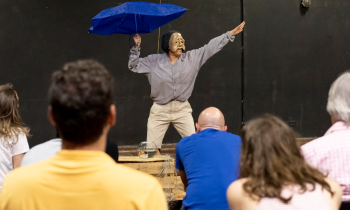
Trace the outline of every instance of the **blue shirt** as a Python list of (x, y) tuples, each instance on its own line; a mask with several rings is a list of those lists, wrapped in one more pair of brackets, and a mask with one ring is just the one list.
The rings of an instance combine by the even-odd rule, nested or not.
[(206, 129), (183, 139), (176, 145), (176, 168), (180, 170), (184, 170), (186, 174), (188, 182), (188, 186), (186, 192), (183, 202), (186, 210), (199, 209), (203, 210), (206, 209), (225, 209), (229, 210), (229, 206), (226, 197), (226, 191), (229, 185), (239, 177), (239, 164), (241, 140), (239, 136), (227, 132), (214, 129)]

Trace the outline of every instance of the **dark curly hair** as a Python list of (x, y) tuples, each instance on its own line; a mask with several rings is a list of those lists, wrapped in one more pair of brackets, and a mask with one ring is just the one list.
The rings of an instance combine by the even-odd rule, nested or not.
[(279, 118), (271, 115), (264, 115), (248, 122), (242, 129), (240, 134), (242, 138), (242, 150), (240, 160), (240, 178), (248, 178), (242, 188), (254, 199), (255, 195), (259, 198), (268, 197), (273, 198), (277, 198), (283, 202), (288, 204), (292, 197), (283, 197), (281, 194), (282, 190), (285, 185), (299, 185), (302, 193), (309, 190), (313, 191), (317, 183), (333, 195), (330, 186), (325, 180), (325, 176), (320, 172), (306, 163), (297, 144), (294, 131)]
[(103, 129), (106, 124), (110, 111), (110, 107), (113, 102), (113, 78), (103, 65), (94, 60), (79, 60), (74, 62), (66, 63), (62, 69), (53, 73), (51, 85), (49, 91), (49, 102), (52, 108), (53, 117), (55, 121), (57, 129), (60, 135), (64, 140), (77, 145), (86, 145), (94, 142), (101, 136)]

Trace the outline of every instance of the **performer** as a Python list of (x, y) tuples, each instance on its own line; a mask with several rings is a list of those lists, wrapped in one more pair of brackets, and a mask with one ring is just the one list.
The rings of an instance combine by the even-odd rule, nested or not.
[(165, 53), (161, 54), (153, 54), (143, 58), (139, 58), (140, 52), (141, 37), (137, 33), (134, 38), (136, 46), (131, 48), (129, 58), (128, 66), (131, 71), (138, 73), (145, 74), (148, 78), (151, 88), (151, 97), (154, 102), (149, 114), (147, 129), (147, 141), (154, 142), (157, 146), (158, 150), (157, 155), (159, 153), (164, 136), (171, 122), (182, 137), (192, 135), (195, 131), (194, 123), (192, 115), (192, 109), (187, 99), (191, 96), (193, 90), (196, 77), (201, 66), (212, 56), (223, 48), (229, 41), (233, 42), (236, 34), (241, 33), (246, 22), (242, 22), (239, 26), (228, 32), (209, 41), (209, 43), (198, 49), (185, 52), (185, 41), (180, 32), (173, 30), (163, 35), (161, 46)]

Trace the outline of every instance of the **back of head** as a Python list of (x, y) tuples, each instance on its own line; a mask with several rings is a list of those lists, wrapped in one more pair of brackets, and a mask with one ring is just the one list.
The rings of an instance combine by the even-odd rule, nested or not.
[(110, 112), (110, 108), (113, 102), (113, 79), (105, 67), (96, 61), (92, 60), (78, 60), (78, 61), (65, 64), (62, 69), (53, 73), (51, 85), (49, 91), (49, 102), (52, 108), (52, 115), (59, 133), (64, 140), (73, 144), (80, 145), (86, 145), (95, 142), (101, 135), (106, 124)]
[(202, 111), (200, 115), (199, 116), (197, 125), (197, 130), (203, 130), (209, 128), (211, 128), (219, 130), (226, 130), (225, 121), (224, 116), (220, 110), (214, 107), (209, 107)]
[(348, 71), (346, 72), (345, 72), (334, 81), (329, 91), (328, 103), (327, 104), (327, 110), (331, 116), (332, 116), (335, 121), (343, 121), (347, 124), (349, 125), (350, 123), (350, 72)]
[(260, 198), (266, 197), (277, 198), (286, 203), (292, 198), (282, 197), (281, 192), (284, 185), (300, 185), (303, 191), (307, 190), (307, 184), (311, 184), (314, 190), (316, 182), (330, 192), (330, 186), (325, 182), (323, 174), (308, 165), (305, 161), (297, 144), (295, 135), (293, 130), (280, 119), (271, 115), (264, 115), (248, 122), (241, 131), (242, 143), (242, 149), (240, 163), (240, 178), (249, 178), (243, 187), (245, 191)]
[(29, 128), (25, 127), (23, 123), (19, 114), (19, 99), (16, 91), (14, 90), (13, 85), (8, 83), (0, 86), (0, 137), (4, 137), (5, 143), (11, 145), (16, 143), (18, 134), (23, 133), (29, 137)]

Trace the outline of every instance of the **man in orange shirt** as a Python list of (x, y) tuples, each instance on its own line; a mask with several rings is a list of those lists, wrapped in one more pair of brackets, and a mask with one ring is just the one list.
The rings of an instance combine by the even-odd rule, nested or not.
[(98, 62), (90, 60), (80, 60), (64, 65), (63, 69), (53, 73), (51, 86), (49, 90), (49, 103), (48, 114), (51, 124), (56, 127), (62, 138), (62, 150), (56, 153), (54, 157), (13, 171), (6, 176), (0, 196), (0, 210), (32, 210), (105, 209), (142, 210), (150, 209), (155, 210), (168, 210), (163, 190), (157, 180), (151, 176), (118, 164), (104, 152), (106, 145), (106, 138), (110, 128), (116, 123), (116, 109), (113, 103), (113, 79), (107, 70)]

